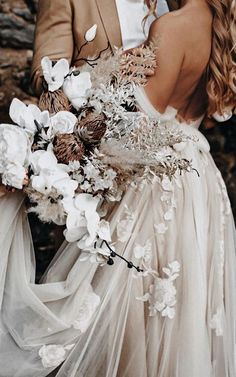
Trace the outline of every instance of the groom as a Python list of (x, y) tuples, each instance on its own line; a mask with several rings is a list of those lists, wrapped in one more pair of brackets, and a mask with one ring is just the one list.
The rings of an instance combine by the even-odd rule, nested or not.
[[(63, 58), (68, 59), (71, 65), (78, 65), (78, 59), (81, 57), (86, 58), (95, 54), (107, 47), (108, 43), (111, 49), (122, 46), (126, 49), (137, 46), (143, 42), (146, 38), (143, 29), (142, 21), (148, 12), (148, 8), (145, 7), (144, 0), (39, 0), (39, 6), (35, 35), (34, 54), (32, 68), (32, 87), (39, 96), (42, 90), (41, 83), (42, 81), (40, 64), (42, 57), (47, 56), (54, 61)], [(94, 23), (98, 26), (96, 39), (83, 48), (81, 55), (79, 53), (79, 48), (84, 42), (84, 34)], [(176, 0), (158, 0), (157, 14), (161, 15), (169, 10), (176, 9)], [(150, 16), (145, 28), (147, 33), (152, 18)]]

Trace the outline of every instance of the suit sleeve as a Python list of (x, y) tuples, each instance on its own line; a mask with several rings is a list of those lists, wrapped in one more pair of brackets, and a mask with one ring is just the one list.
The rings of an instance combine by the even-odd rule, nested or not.
[(31, 74), (31, 81), (32, 87), (36, 94), (40, 95), (42, 91), (42, 82), (41, 59), (47, 55), (52, 60), (58, 60), (65, 57), (71, 63), (74, 48), (72, 27), (73, 17), (70, 0), (39, 0), (37, 19), (34, 42), (34, 50)]

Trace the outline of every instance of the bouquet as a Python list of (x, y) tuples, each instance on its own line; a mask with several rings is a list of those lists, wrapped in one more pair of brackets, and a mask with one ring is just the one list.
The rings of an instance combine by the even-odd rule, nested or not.
[[(113, 264), (116, 253), (111, 237), (109, 222), (105, 220), (107, 210), (112, 203), (121, 201), (123, 194), (129, 185), (138, 185), (143, 181), (151, 180), (155, 178), (171, 180), (176, 174), (193, 170), (190, 161), (179, 159), (173, 148), (177, 144), (189, 138), (180, 132), (171, 131), (167, 123), (151, 119), (140, 111), (135, 100), (135, 88), (146, 83), (146, 69), (156, 69), (156, 47), (151, 44), (137, 49), (132, 53), (125, 55), (119, 50), (113, 55), (104, 50), (95, 58), (83, 59), (85, 64), (79, 68), (71, 67), (65, 58), (53, 63), (47, 56), (42, 59), (42, 68), (44, 79), (44, 91), (40, 97), (39, 106), (27, 105), (15, 98), (10, 105), (10, 116), (14, 124), (0, 124), (0, 172), (2, 183), (24, 191), (28, 197), (31, 204), (29, 210), (37, 213), (41, 221), (67, 225), (64, 234), (67, 242), (76, 242), (82, 251), (81, 258), (100, 263)], [(85, 35), (85, 45), (96, 37), (96, 24)], [(129, 268), (134, 267), (140, 272), (140, 268), (125, 260)], [(26, 174), (28, 178), (28, 185), (24, 187), (24, 181)]]

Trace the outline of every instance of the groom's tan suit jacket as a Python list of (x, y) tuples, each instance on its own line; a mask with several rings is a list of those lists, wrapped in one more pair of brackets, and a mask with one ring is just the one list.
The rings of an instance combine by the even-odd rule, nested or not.
[[(41, 82), (42, 82), (41, 61), (42, 57), (47, 56), (54, 61), (63, 58), (68, 59), (72, 66), (79, 65), (78, 59), (81, 57), (85, 58), (89, 56), (93, 56), (98, 52), (106, 48), (109, 42), (111, 50), (114, 46), (121, 47), (122, 43), (121, 32), (115, 0), (39, 0), (39, 5), (35, 35), (34, 53), (32, 67), (32, 85), (37, 95), (42, 91)], [(80, 56), (79, 49), (84, 42), (84, 36), (86, 31), (95, 24), (98, 26), (96, 39), (84, 47)], [(175, 0), (167, 0), (170, 10), (174, 9), (176, 2)]]

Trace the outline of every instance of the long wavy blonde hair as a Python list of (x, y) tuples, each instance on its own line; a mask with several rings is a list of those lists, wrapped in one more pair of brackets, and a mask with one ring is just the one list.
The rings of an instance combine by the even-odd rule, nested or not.
[[(212, 36), (212, 49), (207, 71), (208, 114), (211, 115), (217, 112), (221, 114), (227, 109), (232, 109), (236, 107), (236, 0), (206, 0), (209, 5), (213, 15)], [(149, 8), (149, 12), (148, 16), (152, 14), (156, 15), (156, 10), (157, 0), (144, 0)], [(175, 0), (176, 4), (180, 6), (181, 0)]]

